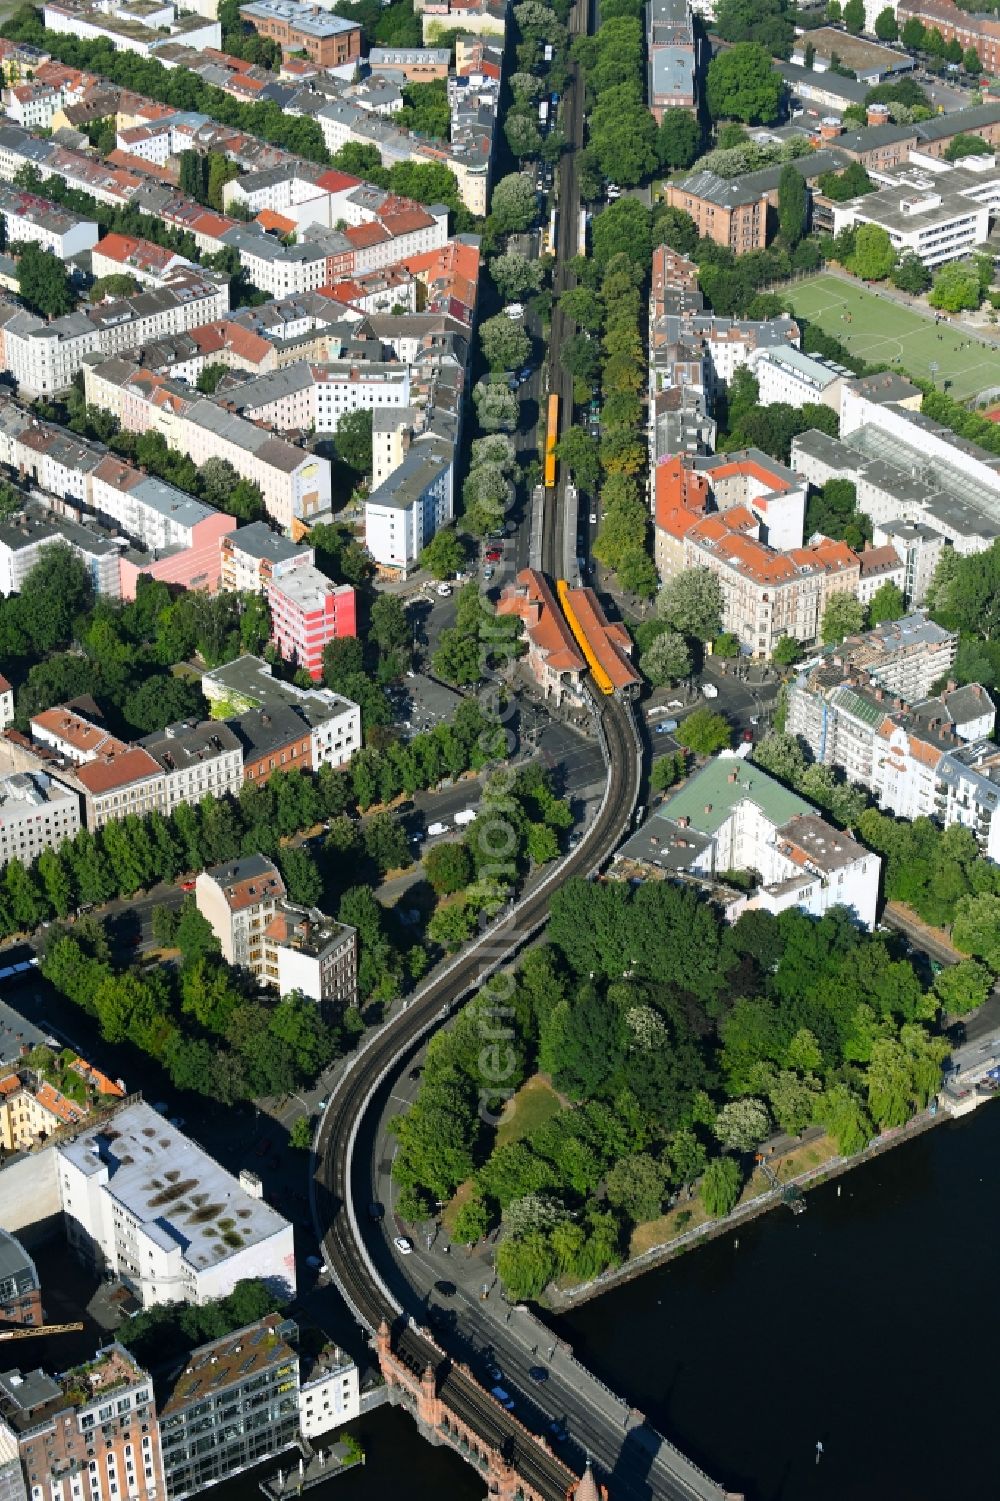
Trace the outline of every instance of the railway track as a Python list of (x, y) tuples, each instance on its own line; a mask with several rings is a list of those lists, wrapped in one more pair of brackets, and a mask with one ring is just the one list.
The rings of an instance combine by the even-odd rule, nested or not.
[(408, 1322), (422, 1307), (414, 1292), (411, 1307), (404, 1307), (380, 1276), (365, 1241), (365, 1234), (382, 1235), (379, 1227), (369, 1225), (366, 1214), (371, 1164), (357, 1161), (355, 1148), (362, 1121), (383, 1083), (403, 1065), (415, 1045), (438, 1026), (491, 970), (506, 962), (546, 924), (551, 893), (572, 876), (585, 876), (598, 869), (615, 849), (630, 822), (638, 793), (639, 757), (628, 705), (608, 697), (596, 702), (608, 767), (608, 783), (600, 810), (584, 839), (519, 903), (515, 911), (445, 967), (355, 1056), (335, 1087), (323, 1119), (317, 1146), (318, 1167), (314, 1182), (314, 1209), (322, 1234), (323, 1249), (338, 1287), (359, 1323), (372, 1334), (384, 1320), (397, 1329), (397, 1348), (416, 1369), (435, 1368), (442, 1395), (484, 1440), (506, 1456), (539, 1493), (552, 1501), (563, 1501), (572, 1476), (565, 1466), (526, 1434), (525, 1429), (464, 1372), (441, 1361), (439, 1348)]

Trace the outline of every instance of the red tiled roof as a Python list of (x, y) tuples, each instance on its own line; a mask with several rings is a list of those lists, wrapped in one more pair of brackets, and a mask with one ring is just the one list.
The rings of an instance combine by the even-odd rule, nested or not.
[(582, 673), (586, 670), (586, 663), (576, 644), (544, 576), (534, 569), (526, 568), (518, 573), (515, 583), (504, 590), (497, 605), (497, 614), (518, 616), (522, 621), (531, 644), (543, 657), (546, 665), (554, 670)]

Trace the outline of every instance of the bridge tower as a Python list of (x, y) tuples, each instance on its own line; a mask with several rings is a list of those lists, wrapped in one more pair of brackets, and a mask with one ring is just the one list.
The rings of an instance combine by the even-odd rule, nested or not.
[(577, 1485), (572, 1489), (571, 1496), (567, 1501), (609, 1501), (608, 1489), (604, 1485), (599, 1486), (594, 1476), (591, 1461), (588, 1454), (584, 1473)]

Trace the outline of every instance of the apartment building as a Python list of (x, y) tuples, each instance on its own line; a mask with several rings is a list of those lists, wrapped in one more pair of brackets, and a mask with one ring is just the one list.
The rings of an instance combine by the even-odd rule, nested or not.
[(684, 539), (685, 566), (709, 568), (719, 578), (723, 594), (723, 629), (736, 635), (744, 652), (756, 659), (768, 659), (783, 635), (810, 645), (819, 639), (823, 615), (831, 597), (841, 591), (856, 595), (861, 571), (858, 556), (844, 543), (825, 538), (781, 553), (758, 540), (756, 519), (742, 506), (730, 511), (707, 517), (689, 530)]
[(93, 247), (91, 259), (93, 275), (97, 278), (118, 274), (128, 274), (144, 285), (155, 287), (168, 285), (173, 274), (178, 270), (192, 268), (192, 263), (177, 253), (147, 240), (114, 232), (106, 235)]
[(697, 72), (698, 50), (694, 32), (692, 13), (687, 0), (647, 0), (645, 11), (647, 43), (648, 92), (647, 97), (650, 109), (659, 125), (666, 110), (679, 107), (693, 110), (697, 102)]
[(21, 592), (27, 577), (49, 547), (59, 545), (69, 548), (87, 567), (97, 597), (116, 599), (121, 596), (120, 559), (125, 543), (123, 538), (116, 539), (102, 532), (96, 525), (86, 525), (57, 514), (35, 501), (27, 501), (25, 511), (0, 525), (0, 594), (6, 596)]
[(63, 705), (41, 712), (30, 720), (31, 737), (34, 743), (54, 753), (53, 776), (67, 786), (80, 792), (84, 802), (84, 823), (93, 833), (110, 821), (134, 814), (142, 816), (160, 808), (163, 792), (163, 773), (155, 760), (142, 747), (130, 746)]
[(901, 520), (884, 522), (873, 528), (873, 544), (875, 548), (891, 546), (902, 562), (904, 575), (901, 587), (908, 606), (917, 607), (922, 605), (945, 547), (943, 536), (926, 525)]
[(451, 48), (399, 47), (371, 47), (368, 57), (368, 64), (372, 73), (389, 73), (411, 83), (425, 82), (448, 78), (451, 61)]
[(177, 1301), (198, 1304), (227, 1295), (241, 1279), (259, 1277), (281, 1296), (295, 1296), (295, 1267), (292, 1226), (262, 1199), (252, 1196), (222, 1167), (147, 1104), (140, 1100), (123, 1105), (109, 1121), (92, 1127), (56, 1147), (59, 1190), (70, 1245), (81, 1258), (99, 1270), (110, 1270), (129, 1286), (144, 1307)]
[(752, 536), (773, 549), (786, 550), (802, 547), (807, 487), (795, 472), (754, 448), (720, 455), (677, 454), (660, 461), (654, 471), (654, 557), (662, 582), (686, 566), (685, 537), (701, 521), (713, 514), (729, 514), (735, 529)]
[(178, 270), (159, 288), (108, 303), (98, 304), (48, 322), (23, 310), (5, 321), (3, 340), (4, 361), (22, 393), (49, 394), (68, 387), (89, 354), (109, 358), (117, 352), (139, 346), (147, 339), (177, 333), (222, 316), (229, 308), (229, 282), (210, 273)]
[(750, 359), (750, 367), (759, 387), (759, 400), (762, 405), (781, 402), (797, 407), (809, 403), (831, 406), (839, 415), (843, 382), (851, 377), (851, 372), (827, 359), (806, 353), (797, 348), (786, 345), (779, 347), (765, 347), (753, 352)]
[(410, 372), (408, 366), (376, 360), (351, 359), (315, 365), (302, 361), (285, 365), (282, 369), (227, 389), (221, 398), (227, 407), (257, 423), (262, 423), (284, 432), (336, 432), (342, 417), (353, 411), (408, 408), (410, 400)]
[(975, 13), (960, 8), (950, 0), (899, 0), (896, 7), (897, 21), (900, 28), (911, 18), (919, 20), (926, 30), (937, 30), (946, 44), (953, 39), (957, 40), (964, 51), (970, 48), (976, 52), (984, 69), (989, 73), (1000, 69), (1000, 20), (990, 13)]
[(0, 733), (4, 730), (13, 722), (14, 714), (14, 698), (13, 687), (7, 678), (0, 674)]
[(33, 241), (66, 263), (96, 245), (99, 232), (97, 223), (67, 210), (38, 195), (22, 190), (4, 187), (0, 189), (0, 211), (4, 219), (8, 244)]
[(335, 585), (315, 567), (308, 564), (270, 578), (265, 588), (272, 619), (273, 640), (283, 658), (306, 670), (316, 682), (322, 678), (324, 648), (329, 641), (357, 635), (355, 590), (349, 584)]
[(286, 889), (276, 865), (259, 853), (203, 871), (196, 880), (195, 896), (199, 912), (210, 923), (227, 962), (250, 970), (260, 984), (278, 989), (282, 996), (298, 991), (321, 1004), (351, 1005), (356, 997), (356, 930), (337, 923), (317, 910), (300, 907), (286, 900)]
[[(244, 779), (262, 781), (275, 770), (302, 762), (314, 772), (323, 765), (344, 766), (361, 745), (360, 707), (328, 689), (304, 689), (273, 677), (271, 666), (261, 659), (247, 655), (203, 674), (202, 691), (213, 707), (213, 717), (227, 718), (238, 735), (244, 739)], [(254, 757), (249, 753), (245, 738), (253, 725), (263, 729), (285, 717), (292, 728), (288, 753), (275, 747)]]
[(167, 1495), (171, 1501), (183, 1501), (296, 1445), (299, 1432), (299, 1357), (291, 1341), (297, 1337), (297, 1326), (275, 1314), (192, 1351), (171, 1381), (160, 1410), (160, 1439)]
[(278, 533), (263, 521), (244, 526), (220, 539), (220, 586), (229, 591), (263, 593), (271, 581), (282, 579), (289, 573), (315, 563), (315, 550), (304, 543), (294, 542)]
[(305, 520), (329, 508), (331, 497), (331, 462), (281, 439), (210, 400), (196, 396), (184, 383), (163, 378), (125, 359), (86, 364), (84, 375), (87, 400), (112, 412), (128, 431), (159, 430), (171, 447), (188, 454), (199, 466), (214, 456), (227, 459), (240, 476), (259, 486), (269, 514), (280, 527), (290, 531), (294, 520)]
[(360, 1415), (360, 1394), (357, 1364), (344, 1352), (334, 1347), (325, 1349), (302, 1365), (299, 1393), (299, 1422), (303, 1439), (314, 1439), (353, 1420)]
[[(921, 122), (917, 125), (919, 156), (923, 159), (930, 157), (942, 158), (957, 135), (976, 135), (991, 146), (1000, 145), (1000, 101), (991, 96), (982, 103)], [(984, 18), (959, 10), (963, 22), (975, 22)]]
[(361, 29), (359, 23), (346, 20), (320, 7), (300, 3), (296, 0), (255, 0), (250, 4), (240, 6), (240, 15), (262, 36), (275, 40), (285, 53), (303, 52), (321, 68), (340, 68), (356, 63), (361, 55)]
[(440, 528), (450, 522), (454, 515), (453, 474), (454, 451), (450, 443), (428, 436), (411, 445), (398, 465), (382, 483), (372, 489), (365, 506), (366, 545), (380, 572), (387, 576), (405, 576), (416, 566), (420, 552)]
[(0, 1227), (0, 1319), (3, 1323), (38, 1326), (44, 1322), (39, 1277), (33, 1260), (18, 1240)]
[(79, 800), (74, 792), (42, 773), (19, 772), (0, 778), (0, 869), (15, 859), (27, 868), (45, 849), (57, 849), (65, 840), (74, 838), (81, 826)]
[(68, 1096), (30, 1067), (22, 1067), (0, 1078), (0, 1144), (6, 1152), (28, 1151), (49, 1142), (56, 1132), (75, 1129), (87, 1120), (98, 1097), (105, 1103), (123, 1098), (125, 1089), (94, 1069), (82, 1059), (77, 1058), (71, 1070), (87, 1083), (90, 1093), (87, 1103), (81, 1103)]
[(116, 1501), (126, 1496), (137, 1501), (165, 1501), (165, 1489), (152, 1378), (117, 1341), (101, 1348), (93, 1359), (55, 1379), (40, 1369), (25, 1373), (14, 1367), (0, 1374), (0, 1436), (5, 1460), (18, 1462), (22, 1495), (34, 1501)]
[(527, 664), (544, 695), (558, 705), (565, 700), (575, 705), (584, 701), (583, 681), (587, 666), (544, 575), (535, 569), (527, 568), (519, 572), (514, 583), (504, 588), (497, 605), (498, 615), (515, 615), (521, 620), (527, 645)]
[(206, 796), (237, 795), (242, 784), (242, 744), (236, 732), (223, 723), (190, 721), (171, 725), (130, 746), (77, 712), (61, 705), (36, 715), (30, 722), (33, 745), (48, 753), (52, 778), (83, 797), (86, 828), (92, 831), (129, 814), (168, 813), (181, 803), (196, 803)]
[(167, 815), (181, 803), (198, 804), (205, 796), (218, 800), (227, 795), (238, 796), (243, 780), (242, 746), (237, 736), (226, 724), (211, 719), (205, 722), (189, 721), (172, 724), (143, 738), (139, 743), (163, 771), (163, 783), (161, 809)]
[[(732, 752), (724, 752), (690, 777), (620, 849), (612, 873), (622, 879), (684, 879), (705, 885), (731, 923), (749, 909), (777, 913), (796, 909), (818, 917), (842, 906), (868, 931), (874, 927), (877, 914), (881, 860), (828, 822), (808, 802)], [(717, 878), (728, 871), (752, 872), (756, 884), (745, 894), (719, 884)]]

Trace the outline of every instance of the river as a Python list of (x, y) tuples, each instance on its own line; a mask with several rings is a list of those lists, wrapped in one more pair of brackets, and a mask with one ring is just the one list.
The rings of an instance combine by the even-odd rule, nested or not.
[[(987, 1105), (963, 1121), (946, 1123), (807, 1196), (808, 1210), (800, 1217), (780, 1209), (564, 1316), (559, 1329), (596, 1373), (645, 1411), (652, 1421), (715, 1478), (751, 1501), (924, 1501), (997, 1495), (996, 1361), (991, 1348), (988, 1289), (994, 1285), (1000, 1236), (1000, 1107)], [(366, 1468), (309, 1493), (311, 1501), (360, 1501), (405, 1495), (409, 1501), (482, 1501), (482, 1482), (455, 1454), (426, 1445), (404, 1413), (382, 1409), (356, 1429), (370, 1457)], [(217, 1501), (249, 1501), (260, 1494), (250, 1480), (238, 1480), (212, 1493)], [(817, 1440), (825, 1450), (816, 1464)]]

